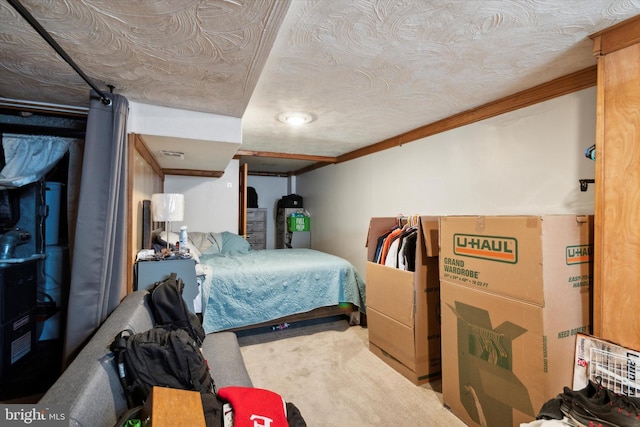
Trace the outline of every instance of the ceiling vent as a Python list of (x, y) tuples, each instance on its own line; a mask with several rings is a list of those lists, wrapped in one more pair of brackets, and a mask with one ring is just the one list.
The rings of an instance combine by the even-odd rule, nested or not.
[(184, 152), (173, 151), (167, 150), (161, 150), (161, 154), (167, 157), (180, 158), (178, 159), (184, 160)]

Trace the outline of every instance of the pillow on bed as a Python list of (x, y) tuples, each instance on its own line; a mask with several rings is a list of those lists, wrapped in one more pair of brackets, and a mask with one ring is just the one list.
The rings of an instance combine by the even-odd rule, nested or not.
[(210, 233), (206, 232), (188, 232), (189, 243), (192, 243), (199, 252), (201, 254), (210, 247), (212, 243), (209, 238)]
[(250, 249), (250, 245), (248, 241), (242, 237), (234, 233), (225, 231), (226, 232), (216, 233), (212, 232), (208, 234), (208, 240), (211, 245), (202, 251), (202, 255), (216, 255), (239, 254), (244, 254), (248, 253)]
[(208, 246), (207, 248), (202, 250), (202, 254), (210, 255), (213, 254), (218, 254), (222, 253), (223, 242), (222, 233), (217, 233), (211, 232), (207, 234), (206, 239)]
[(229, 232), (222, 232), (222, 248), (221, 253), (226, 254), (230, 254), (237, 253), (244, 254), (248, 253), (251, 247), (249, 242), (244, 238), (236, 234)]

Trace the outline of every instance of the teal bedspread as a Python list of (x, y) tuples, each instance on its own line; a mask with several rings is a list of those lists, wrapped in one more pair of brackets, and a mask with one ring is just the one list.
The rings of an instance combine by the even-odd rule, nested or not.
[(207, 333), (252, 325), (277, 319), (284, 316), (306, 312), (319, 307), (336, 305), (342, 303), (351, 303), (359, 307), (360, 312), (365, 312), (365, 283), (351, 263), (339, 257), (310, 249), (251, 250), (246, 254), (227, 254), (201, 255), (200, 262), (207, 274), (202, 286), (203, 326)]

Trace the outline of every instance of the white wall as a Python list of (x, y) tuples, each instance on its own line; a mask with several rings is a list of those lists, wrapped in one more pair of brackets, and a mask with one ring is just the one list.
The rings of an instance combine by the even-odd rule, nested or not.
[(275, 221), (277, 201), (283, 196), (288, 194), (289, 183), (289, 179), (284, 177), (253, 176), (249, 176), (247, 180), (247, 185), (255, 188), (258, 195), (258, 208), (267, 208), (267, 236), (266, 249), (272, 249), (275, 247)]
[(366, 256), (365, 246), (369, 220), (373, 216), (420, 215), (468, 215), (593, 213), (593, 186), (581, 193), (578, 179), (593, 178), (595, 163), (584, 156), (584, 150), (595, 142), (595, 87), (523, 109), (344, 163), (324, 167), (297, 177), (297, 193), (303, 196), (305, 206), (312, 214), (312, 248), (343, 256), (354, 264), (361, 274), (365, 274)]
[[(188, 230), (197, 231), (210, 231), (219, 232), (223, 231), (238, 232), (239, 180), (239, 164), (238, 160), (233, 160), (226, 169), (224, 175), (220, 179), (208, 178), (174, 176), (168, 175), (165, 179), (165, 192), (183, 193), (185, 197), (185, 221), (172, 223), (172, 231), (178, 231), (181, 225), (188, 225)], [(288, 193), (289, 182), (288, 178), (276, 177), (248, 176), (247, 185), (255, 188), (258, 195), (259, 208), (267, 208), (267, 248), (272, 250), (275, 246), (275, 217), (277, 200)]]
[(238, 233), (238, 215), (239, 193), (238, 185), (239, 171), (239, 160), (232, 160), (225, 170), (224, 175), (220, 178), (206, 178), (186, 176), (165, 176), (164, 191), (168, 193), (183, 193), (185, 200), (185, 221), (172, 223), (171, 230), (176, 231), (183, 225), (187, 225), (189, 231), (216, 232), (228, 231)]
[[(238, 232), (238, 210), (239, 194), (238, 190), (239, 174), (239, 161), (231, 160), (221, 178), (210, 178), (175, 176), (165, 176), (164, 192), (184, 193), (185, 199), (185, 221), (171, 223), (171, 231), (177, 231), (183, 225), (187, 225), (190, 231), (225, 231)], [(210, 141), (220, 141), (240, 144), (242, 136), (242, 119), (213, 114), (168, 108), (134, 102), (130, 102), (130, 107), (127, 132), (177, 138), (177, 141), (187, 139)]]
[(240, 144), (242, 136), (242, 119), (226, 116), (157, 106), (130, 101), (129, 105), (130, 109), (127, 126), (130, 133), (146, 134), (188, 139), (220, 141)]

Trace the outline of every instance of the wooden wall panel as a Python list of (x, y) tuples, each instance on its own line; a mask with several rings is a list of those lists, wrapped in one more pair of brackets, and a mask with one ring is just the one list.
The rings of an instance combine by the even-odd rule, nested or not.
[(154, 159), (150, 154), (144, 142), (137, 134), (130, 134), (128, 142), (129, 144), (128, 158), (129, 162), (129, 180), (128, 184), (129, 192), (129, 237), (128, 250), (130, 263), (128, 267), (128, 274), (129, 276), (127, 294), (131, 292), (133, 287), (133, 269), (136, 254), (143, 247), (142, 236), (142, 201), (146, 199), (150, 199), (152, 194), (163, 191), (164, 176)]

